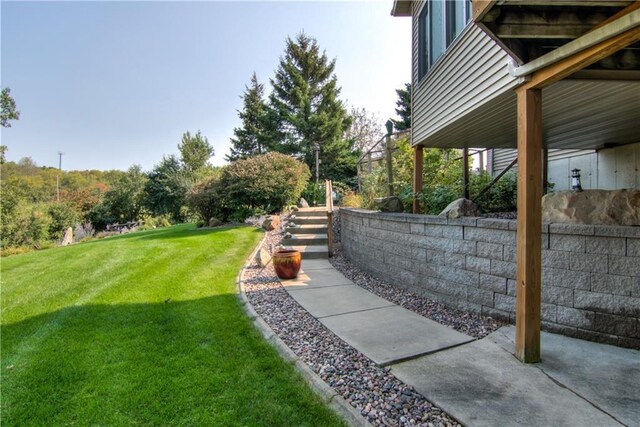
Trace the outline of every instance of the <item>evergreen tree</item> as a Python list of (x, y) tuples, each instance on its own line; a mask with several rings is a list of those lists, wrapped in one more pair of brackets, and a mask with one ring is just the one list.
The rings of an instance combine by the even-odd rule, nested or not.
[(259, 83), (254, 71), (251, 80), (250, 85), (245, 87), (245, 91), (243, 95), (243, 110), (237, 112), (242, 122), (241, 128), (234, 128), (234, 138), (231, 139), (232, 146), (229, 155), (225, 156), (226, 160), (232, 161), (264, 153), (271, 144), (273, 137), (273, 126), (269, 125), (274, 122), (269, 114), (268, 108), (263, 99), (264, 93), (264, 85)]
[(403, 131), (411, 128), (411, 94), (412, 90), (411, 83), (405, 83), (405, 89), (395, 89), (398, 96), (396, 103), (397, 108), (395, 110), (400, 119), (398, 120), (391, 119), (394, 125), (394, 128), (398, 131)]
[(194, 175), (207, 166), (209, 160), (214, 154), (214, 148), (211, 146), (206, 137), (202, 136), (200, 131), (198, 130), (196, 134), (192, 136), (188, 131), (183, 134), (181, 143), (177, 145), (180, 152), (180, 159), (187, 174)]
[(287, 38), (285, 53), (281, 59), (274, 78), (271, 82), (273, 89), (270, 98), (270, 105), (273, 115), (270, 119), (276, 123), (280, 133), (278, 143), (273, 146), (274, 150), (294, 155), (303, 159), (313, 172), (315, 171), (314, 146), (320, 146), (321, 174), (324, 178), (344, 181), (354, 176), (356, 172), (357, 153), (353, 148), (353, 141), (343, 141), (343, 134), (349, 127), (350, 119), (344, 106), (338, 98), (340, 92), (334, 72), (336, 60), (329, 60), (325, 52), (321, 52), (315, 39), (301, 33), (294, 40)]

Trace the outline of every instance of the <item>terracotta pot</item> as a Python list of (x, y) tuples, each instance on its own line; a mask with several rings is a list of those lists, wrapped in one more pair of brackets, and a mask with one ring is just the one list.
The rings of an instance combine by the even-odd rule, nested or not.
[(296, 278), (301, 266), (301, 255), (299, 251), (291, 249), (282, 249), (276, 251), (273, 255), (273, 263), (277, 276), (281, 279), (291, 279)]

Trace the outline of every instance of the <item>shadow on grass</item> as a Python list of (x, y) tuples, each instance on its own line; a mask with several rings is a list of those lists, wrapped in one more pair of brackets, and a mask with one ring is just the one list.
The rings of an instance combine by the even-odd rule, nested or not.
[(336, 425), (335, 417), (306, 388), (293, 371), (258, 334), (242, 311), (235, 294), (227, 294), (186, 301), (173, 301), (170, 291), (164, 301), (140, 304), (91, 305), (70, 307), (0, 327), (3, 340), (2, 380), (2, 419), (9, 425), (99, 424), (104, 425), (138, 424), (157, 425), (314, 425), (316, 420), (323, 420), (320, 424)]

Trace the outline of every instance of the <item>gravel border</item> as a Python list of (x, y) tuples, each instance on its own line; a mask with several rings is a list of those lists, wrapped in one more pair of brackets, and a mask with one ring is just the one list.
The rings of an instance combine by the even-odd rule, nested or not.
[[(428, 401), (411, 387), (401, 382), (390, 372), (390, 368), (382, 368), (335, 335), (299, 305), (282, 286), (276, 276), (271, 263), (263, 268), (257, 267), (253, 256), (248, 262), (238, 279), (242, 298), (247, 300), (245, 307), (257, 326), (271, 343), (282, 342), (287, 349), (279, 349), (287, 361), (297, 356), (296, 365), (303, 365), (318, 376), (332, 390), (327, 392), (323, 384), (319, 386), (321, 395), (327, 399), (329, 394), (336, 393), (329, 400), (330, 404), (343, 402), (356, 410), (359, 419), (364, 418), (373, 425), (406, 426), (461, 426), (455, 419)], [(268, 250), (279, 245), (283, 234), (282, 226), (277, 230), (268, 232), (259, 246)], [(351, 424), (361, 424), (351, 416), (344, 418)], [(303, 376), (315, 387), (318, 383), (311, 379), (303, 372)]]

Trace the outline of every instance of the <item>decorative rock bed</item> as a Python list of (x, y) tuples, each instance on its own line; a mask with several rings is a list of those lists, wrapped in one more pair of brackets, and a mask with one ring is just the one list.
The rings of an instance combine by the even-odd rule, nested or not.
[[(429, 402), (421, 395), (395, 377), (388, 368), (381, 368), (335, 335), (300, 306), (281, 285), (276, 276), (271, 263), (261, 269), (253, 259), (244, 276), (244, 289), (249, 300), (255, 310), (290, 349), (330, 386), (374, 425), (384, 425), (455, 426), (459, 425), (453, 418)], [(385, 298), (474, 337), (483, 337), (500, 326), (497, 322), (459, 311), (448, 309), (427, 299), (394, 288), (360, 272), (343, 257), (339, 255), (332, 259), (333, 265), (357, 284)], [(284, 233), (281, 227), (268, 233), (263, 243), (263, 248), (269, 250), (279, 245)], [(339, 237), (339, 223), (336, 230)]]

